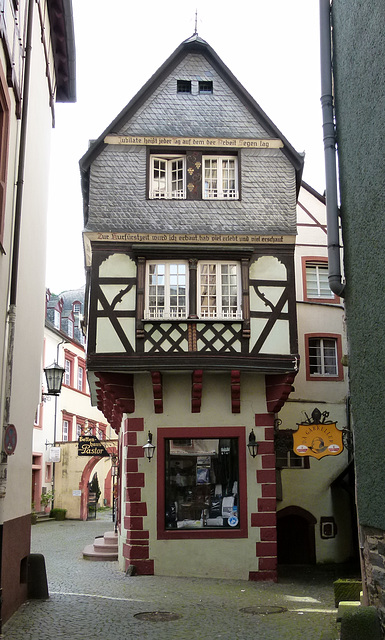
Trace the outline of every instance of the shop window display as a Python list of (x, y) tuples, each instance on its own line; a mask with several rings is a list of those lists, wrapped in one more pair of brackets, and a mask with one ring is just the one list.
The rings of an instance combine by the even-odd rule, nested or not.
[(216, 530), (225, 528), (234, 529), (239, 528), (239, 469), (238, 438), (196, 439), (165, 439), (165, 529), (195, 529), (210, 528)]

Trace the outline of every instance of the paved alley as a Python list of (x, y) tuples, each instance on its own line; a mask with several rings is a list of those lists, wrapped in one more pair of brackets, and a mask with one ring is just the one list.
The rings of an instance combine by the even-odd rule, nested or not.
[[(74, 640), (114, 640), (120, 639), (159, 640), (251, 640), (335, 640), (338, 636), (333, 597), (333, 580), (337, 577), (332, 569), (302, 571), (293, 577), (293, 571), (281, 578), (278, 584), (227, 580), (149, 576), (128, 577), (118, 569), (118, 562), (92, 562), (82, 559), (82, 549), (96, 537), (114, 529), (111, 522), (99, 516), (97, 520), (85, 522), (75, 521), (53, 522), (32, 526), (32, 553), (42, 553), (45, 557), (49, 586), (50, 598), (44, 601), (34, 600), (24, 604), (3, 628), (5, 640), (58, 640), (62, 638)], [(150, 614), (155, 620), (144, 620), (137, 614)]]

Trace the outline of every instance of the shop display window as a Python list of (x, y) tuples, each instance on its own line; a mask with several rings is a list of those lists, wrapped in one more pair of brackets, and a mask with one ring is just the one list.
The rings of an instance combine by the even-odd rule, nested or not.
[(239, 440), (236, 436), (226, 438), (188, 438), (184, 439), (166, 438), (164, 443), (165, 463), (165, 506), (164, 521), (166, 530), (223, 529), (240, 529), (239, 504)]

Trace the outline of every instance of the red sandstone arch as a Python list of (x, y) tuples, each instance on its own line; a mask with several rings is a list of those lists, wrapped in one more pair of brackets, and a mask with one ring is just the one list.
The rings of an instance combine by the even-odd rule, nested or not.
[[(87, 521), (88, 510), (87, 506), (88, 492), (88, 484), (90, 480), (91, 473), (94, 468), (101, 458), (97, 456), (90, 459), (85, 466), (79, 484), (79, 489), (81, 490), (80, 513), (80, 520)], [(117, 455), (117, 448), (113, 446), (106, 446), (105, 448), (110, 455)]]

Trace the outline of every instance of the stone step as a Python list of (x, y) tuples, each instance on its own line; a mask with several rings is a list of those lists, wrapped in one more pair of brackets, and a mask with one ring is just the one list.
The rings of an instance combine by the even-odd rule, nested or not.
[(83, 550), (83, 558), (94, 561), (114, 561), (118, 559), (118, 535), (113, 532), (107, 532), (101, 537), (95, 538), (94, 543), (86, 546)]

